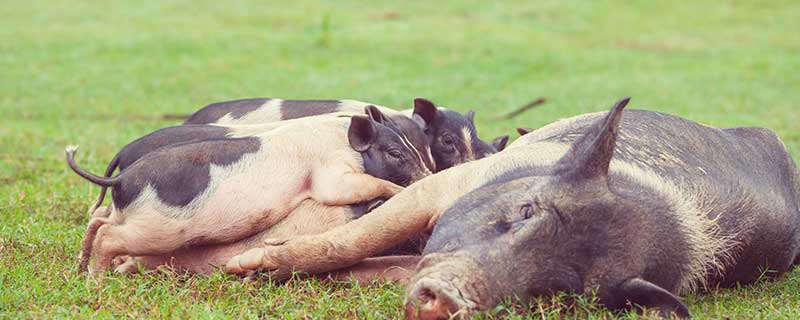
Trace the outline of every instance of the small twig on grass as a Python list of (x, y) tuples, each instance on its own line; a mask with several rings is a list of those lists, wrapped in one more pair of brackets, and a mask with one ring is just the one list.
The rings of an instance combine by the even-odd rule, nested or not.
[(163, 116), (162, 114), (162, 119), (167, 120), (181, 120), (181, 121), (185, 120), (190, 117), (190, 115), (184, 114), (164, 114)]
[(511, 119), (535, 107), (545, 103), (547, 99), (541, 97), (511, 112), (506, 114), (493, 117), (494, 120), (506, 120)]

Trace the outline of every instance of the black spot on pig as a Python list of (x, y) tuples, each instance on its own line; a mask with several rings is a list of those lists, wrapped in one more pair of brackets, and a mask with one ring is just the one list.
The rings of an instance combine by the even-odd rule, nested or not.
[(257, 152), (261, 145), (260, 139), (255, 137), (239, 138), (215, 139), (169, 146), (148, 154), (128, 168), (120, 177), (120, 182), (113, 188), (112, 195), (116, 208), (123, 209), (136, 199), (147, 185), (153, 186), (159, 199), (169, 206), (184, 206), (188, 204), (208, 187), (210, 180), (210, 164), (221, 166), (233, 164), (242, 158), (245, 154)]
[(326, 114), (335, 112), (339, 109), (340, 100), (284, 100), (281, 104), (280, 108), (281, 116), (281, 120), (285, 120), (301, 118), (311, 116)]
[[(130, 143), (120, 150), (108, 165), (104, 175), (105, 178), (111, 177), (117, 168), (122, 171), (139, 159), (149, 153), (162, 147), (174, 144), (198, 141), (215, 138), (222, 138), (226, 136), (230, 130), (224, 127), (209, 125), (182, 125), (180, 126), (170, 127), (158, 130), (152, 133), (138, 139)], [(94, 212), (103, 202), (106, 194), (107, 186), (102, 186), (100, 194), (97, 200), (89, 212)]]
[(244, 99), (220, 102), (207, 105), (190, 116), (183, 124), (205, 124), (217, 122), (220, 119), (229, 114), (234, 119), (238, 119), (251, 112), (257, 109), (270, 100), (269, 98), (252, 98), (248, 99)]
[(157, 130), (130, 143), (121, 149), (117, 156), (119, 160), (118, 165), (119, 171), (123, 170), (145, 155), (162, 147), (180, 143), (186, 143), (204, 140), (225, 138), (230, 133), (230, 129), (225, 127), (212, 125), (182, 125)]

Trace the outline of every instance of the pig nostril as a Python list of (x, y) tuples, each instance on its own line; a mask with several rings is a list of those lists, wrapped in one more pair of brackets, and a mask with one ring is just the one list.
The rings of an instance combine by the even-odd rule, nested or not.
[(423, 320), (434, 319), (449, 319), (453, 313), (457, 311), (457, 305), (452, 299), (445, 294), (438, 293), (430, 288), (420, 288), (412, 297), (406, 305), (406, 317), (410, 319), (419, 319)]
[(423, 304), (436, 299), (436, 295), (429, 289), (425, 288), (420, 291), (418, 299)]

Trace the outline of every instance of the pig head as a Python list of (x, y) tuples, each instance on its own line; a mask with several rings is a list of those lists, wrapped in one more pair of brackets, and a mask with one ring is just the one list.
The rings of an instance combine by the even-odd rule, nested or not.
[[(509, 171), (459, 199), (438, 221), (407, 291), (407, 316), (411, 318), (438, 319), (490, 308), (506, 297), (515, 296), (525, 301), (533, 297), (563, 292), (596, 295), (600, 303), (612, 309), (635, 307), (655, 308), (665, 317), (689, 317), (689, 311), (678, 295), (711, 285), (753, 282), (766, 269), (775, 270), (774, 276), (787, 272), (798, 253), (798, 227), (800, 223), (794, 163), (774, 135), (762, 129), (724, 131), (701, 126), (676, 118), (651, 119), (644, 114), (618, 147), (619, 125), (627, 100), (623, 100), (603, 118), (588, 126), (559, 159), (551, 164), (531, 163), (529, 167)], [(657, 161), (639, 158), (653, 155), (631, 154), (635, 148), (649, 148), (666, 157), (673, 157), (655, 168)], [(721, 143), (713, 146), (739, 152), (711, 151), (693, 141), (697, 136)], [(690, 164), (707, 172), (700, 179), (684, 167)], [(567, 135), (556, 135), (544, 140), (564, 142)], [(740, 157), (743, 150), (753, 162), (742, 165)], [(746, 176), (750, 186), (730, 184)], [(753, 170), (771, 173), (767, 176), (751, 175)], [(668, 148), (675, 148), (669, 156), (662, 154)], [(659, 139), (662, 146), (646, 145)]]

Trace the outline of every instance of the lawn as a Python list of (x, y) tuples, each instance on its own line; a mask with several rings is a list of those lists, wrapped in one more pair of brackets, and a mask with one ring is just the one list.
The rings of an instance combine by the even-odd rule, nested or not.
[[(207, 103), (244, 97), (317, 98), (351, 98), (407, 109), (414, 97), (424, 97), (457, 110), (476, 109), (479, 134), (486, 139), (511, 132), (517, 126), (537, 127), (563, 117), (607, 109), (619, 96), (633, 96), (631, 106), (672, 113), (715, 126), (762, 126), (776, 130), (796, 159), (800, 157), (800, 1), (700, 1), (684, 2), (648, 1), (531, 1), (387, 2), (365, 4), (354, 1), (320, 2), (135, 1), (119, 2), (9, 0), (0, 5), (0, 221), (0, 318), (117, 317), (400, 318), (403, 286), (388, 284), (321, 283), (310, 279), (277, 286), (268, 282), (246, 283), (222, 274), (203, 277), (154, 272), (134, 277), (114, 276), (100, 285), (76, 273), (79, 243), (88, 217), (86, 210), (99, 190), (68, 170), (62, 156), (66, 144), (81, 144), (80, 163), (89, 170), (100, 173), (118, 149), (130, 141), (157, 128), (178, 123), (163, 115), (190, 113)], [(800, 318), (800, 270), (782, 279), (737, 289), (720, 289), (686, 298), (692, 312), (699, 318)], [(613, 314), (581, 300), (549, 299), (523, 313), (524, 307), (500, 307), (484, 316), (534, 317), (603, 318), (636, 314)], [(499, 121), (491, 119), (540, 97), (546, 97), (547, 103), (514, 119)]]

